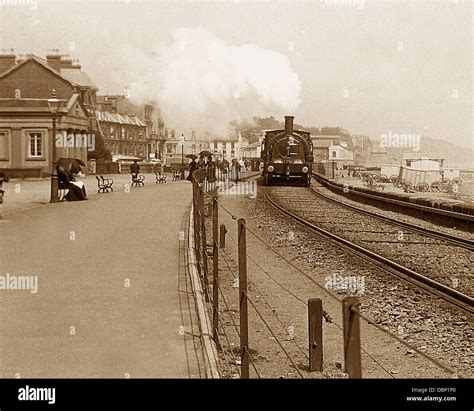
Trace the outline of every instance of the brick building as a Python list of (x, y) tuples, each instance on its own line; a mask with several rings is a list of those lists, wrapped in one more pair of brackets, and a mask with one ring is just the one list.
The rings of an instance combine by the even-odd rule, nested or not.
[(105, 111), (97, 111), (97, 116), (100, 132), (104, 140), (106, 148), (114, 155), (118, 154), (135, 156), (145, 158), (147, 157), (147, 124), (135, 116), (129, 116), (125, 114), (112, 113)]
[[(154, 158), (157, 151), (159, 158), (161, 158), (164, 150), (164, 124), (159, 117), (155, 120), (154, 117), (154, 105), (150, 103), (146, 104), (137, 104), (132, 101), (126, 95), (97, 95), (98, 108), (102, 114), (98, 116), (106, 146), (111, 150), (112, 154), (133, 155), (145, 158)], [(117, 126), (120, 131), (118, 135), (116, 131)], [(121, 136), (126, 134), (126, 138)]]
[(49, 175), (52, 170), (53, 135), (52, 124), (52, 116), (47, 103), (54, 89), (60, 103), (57, 121), (56, 136), (61, 135), (72, 137), (57, 140), (57, 157), (72, 157), (87, 161), (87, 153), (95, 147), (95, 138), (97, 130), (97, 124), (95, 116), (95, 99), (97, 88), (77, 64), (57, 54), (49, 54), (45, 60), (35, 55), (29, 55), (19, 59), (12, 53), (0, 54), (0, 169), (4, 170), (12, 177), (38, 176)]

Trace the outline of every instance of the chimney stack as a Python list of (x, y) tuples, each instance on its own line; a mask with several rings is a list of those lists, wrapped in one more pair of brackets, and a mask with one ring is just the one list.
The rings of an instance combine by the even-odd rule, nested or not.
[(78, 69), (80, 70), (81, 69), (81, 65), (79, 64), (79, 60), (75, 59), (77, 60), (73, 60), (72, 63), (71, 68)]
[(2, 74), (7, 71), (16, 64), (16, 56), (13, 49), (2, 49), (0, 55), (0, 74)]
[(55, 69), (55, 70), (59, 71), (61, 66), (61, 54), (60, 56), (57, 52), (56, 54), (56, 50), (53, 50), (54, 54), (51, 53), (46, 56), (47, 61), (48, 65)]
[(59, 49), (52, 49), (46, 57), (48, 64), (49, 65), (56, 70), (59, 71), (63, 68), (75, 68), (71, 59), (69, 59), (69, 55), (63, 55), (59, 54)]
[(288, 134), (292, 134), (293, 132), (293, 121), (294, 117), (292, 116), (285, 116), (285, 133)]

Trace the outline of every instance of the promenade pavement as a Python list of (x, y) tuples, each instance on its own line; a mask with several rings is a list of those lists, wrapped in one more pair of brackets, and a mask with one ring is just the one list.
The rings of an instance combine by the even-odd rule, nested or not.
[[(133, 188), (128, 192), (118, 184), (114, 193), (100, 194), (87, 182), (89, 201), (49, 204), (5, 215), (0, 225), (0, 281), (20, 275), (37, 277), (37, 290), (0, 290), (0, 377), (112, 377), (116, 378), (161, 377), (201, 377), (203, 372), (199, 340), (191, 335), (197, 334), (194, 304), (189, 283), (184, 270), (184, 218), (191, 201), (191, 183), (184, 181), (156, 184), (149, 176), (146, 187)], [(47, 201), (50, 194), (41, 191), (41, 199)], [(24, 182), (19, 184), (38, 183), (47, 186), (44, 182)], [(11, 196), (12, 181), (6, 195)]]

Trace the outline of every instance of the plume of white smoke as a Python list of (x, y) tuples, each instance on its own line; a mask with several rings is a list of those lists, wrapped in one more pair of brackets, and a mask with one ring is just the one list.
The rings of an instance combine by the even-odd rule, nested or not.
[(185, 131), (191, 129), (202, 132), (207, 131), (222, 138), (227, 136), (230, 120), (247, 120), (255, 116), (280, 116), (294, 113), (300, 102), (301, 83), (297, 74), (291, 68), (288, 57), (283, 54), (252, 45), (230, 45), (202, 28), (180, 28), (174, 32), (172, 44), (159, 46), (151, 55), (127, 48), (121, 50), (122, 58), (135, 63), (129, 68), (129, 75), (134, 79), (130, 86), (130, 95), (132, 99), (156, 101), (168, 126)]

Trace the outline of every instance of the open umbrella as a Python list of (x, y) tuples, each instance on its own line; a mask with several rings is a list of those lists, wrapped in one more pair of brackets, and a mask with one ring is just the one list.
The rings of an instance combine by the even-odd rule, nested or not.
[(201, 156), (206, 157), (212, 157), (212, 153), (206, 150), (202, 151), (198, 154)]
[(193, 160), (197, 158), (197, 155), (193, 154), (189, 154), (185, 156), (186, 158), (193, 159)]

